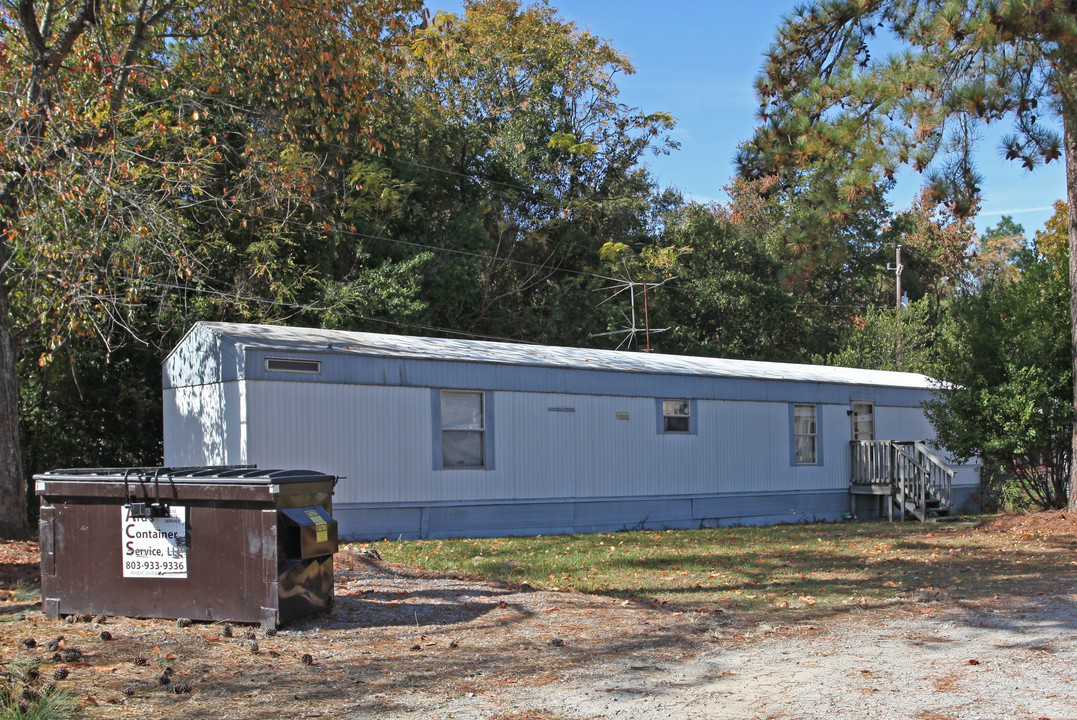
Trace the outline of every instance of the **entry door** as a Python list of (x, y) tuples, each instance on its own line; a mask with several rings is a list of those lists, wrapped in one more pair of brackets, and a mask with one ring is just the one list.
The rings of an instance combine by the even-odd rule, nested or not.
[(871, 441), (875, 439), (874, 426), (874, 408), (873, 403), (867, 402), (854, 402), (852, 405), (852, 439), (856, 441)]

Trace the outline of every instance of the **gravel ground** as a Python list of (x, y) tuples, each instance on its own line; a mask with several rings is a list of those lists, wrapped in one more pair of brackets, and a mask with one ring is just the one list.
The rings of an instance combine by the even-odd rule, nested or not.
[[(564, 720), (582, 718), (631, 718), (639, 720), (692, 718), (733, 719), (780, 718), (969, 720), (986, 718), (1077, 719), (1077, 651), (1077, 596), (1068, 595), (1013, 597), (988, 605), (934, 604), (852, 614), (814, 624), (747, 628), (668, 612), (653, 625), (657, 635), (681, 637), (681, 643), (633, 641), (567, 664), (557, 653), (548, 656), (545, 672), (525, 682), (504, 683), (495, 691), (451, 693), (443, 686), (410, 693), (388, 718), (436, 717), (463, 720)], [(504, 601), (541, 608), (549, 593), (511, 594)], [(383, 591), (401, 592), (400, 578), (384, 579)], [(585, 628), (573, 627), (579, 643), (590, 644)], [(682, 642), (694, 635), (697, 642)]]
[[(375, 718), (381, 720), (579, 720), (596, 718), (745, 720), (779, 718), (962, 720), (966, 719), (1077, 720), (1077, 563), (1065, 560), (1073, 545), (1069, 518), (1062, 530), (1018, 519), (997, 531), (1019, 548), (1024, 543), (1048, 553), (1035, 533), (1048, 529), (1060, 563), (1044, 565), (1049, 575), (1033, 574), (1005, 595), (918, 591), (868, 606), (855, 602), (795, 616), (797, 621), (775, 626), (717, 609), (695, 611), (654, 603), (441, 575), (373, 559), (350, 547), (338, 554), (335, 610), (258, 638), (256, 650), (241, 626), (228, 638), (224, 625), (126, 618), (72, 624), (44, 619), (37, 606), (10, 590), (0, 590), (0, 672), (18, 660), (38, 660), (46, 679), (58, 668), (67, 671), (59, 685), (73, 693), (86, 717), (131, 720), (213, 717), (217, 720), (268, 718)], [(31, 543), (0, 543), (0, 574), (9, 588), (35, 578), (37, 547)], [(83, 651), (78, 662), (56, 662), (44, 642), (61, 635)], [(157, 680), (166, 666), (191, 692), (169, 692)], [(38, 647), (23, 644), (36, 635)]]
[(768, 718), (894, 719), (1077, 718), (1077, 689), (1073, 682), (1077, 615), (1071, 598), (1053, 600), (1022, 611), (950, 612), (934, 617), (898, 617), (872, 625), (852, 618), (815, 630), (779, 631), (753, 638), (739, 647), (711, 649), (694, 658), (648, 665), (646, 656), (610, 664), (599, 661), (585, 672), (544, 687), (512, 692), (511, 697), (445, 704), (439, 710), (447, 716), (460, 719), (496, 717), (498, 713), (540, 708), (551, 718), (698, 718), (727, 719)]

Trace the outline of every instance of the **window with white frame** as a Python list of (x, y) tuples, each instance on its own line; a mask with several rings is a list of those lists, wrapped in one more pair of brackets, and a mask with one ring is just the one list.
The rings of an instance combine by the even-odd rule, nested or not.
[(794, 451), (796, 464), (816, 464), (818, 456), (817, 447), (818, 438), (816, 408), (815, 404), (795, 404), (794, 409), (793, 426), (794, 434)]
[(663, 399), (662, 404), (663, 433), (691, 433), (691, 402), (687, 399)]
[(442, 390), (441, 398), (442, 466), (447, 469), (456, 468), (485, 468), (485, 425), (484, 396), (482, 392), (468, 391)]

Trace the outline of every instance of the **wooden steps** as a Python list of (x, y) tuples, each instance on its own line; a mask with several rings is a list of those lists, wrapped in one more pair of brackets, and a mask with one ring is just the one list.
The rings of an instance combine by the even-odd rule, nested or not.
[(885, 502), (887, 517), (893, 521), (895, 513), (901, 520), (914, 519), (923, 522), (934, 522), (949, 515), (952, 504), (952, 480), (955, 472), (932, 450), (923, 443), (912, 441), (851, 441), (851, 478), (850, 493), (855, 494), (873, 494), (889, 496)]

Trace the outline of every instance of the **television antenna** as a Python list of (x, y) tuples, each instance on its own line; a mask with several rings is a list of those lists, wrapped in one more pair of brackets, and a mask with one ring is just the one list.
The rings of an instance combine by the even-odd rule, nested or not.
[[(627, 264), (623, 262), (626, 279), (615, 280), (613, 285), (596, 289), (596, 292), (613, 291), (611, 295), (598, 304), (597, 308), (625, 292), (629, 293), (630, 309), (629, 313), (621, 312), (622, 316), (628, 324), (628, 327), (600, 333), (594, 333), (589, 337), (598, 337), (624, 335), (616, 349), (626, 347), (630, 348), (638, 334), (642, 332), (645, 338), (645, 352), (651, 352), (650, 341), (650, 335), (667, 331), (670, 328), (649, 328), (648, 288), (657, 288), (676, 278), (674, 276), (658, 282), (641, 282), (632, 280)], [(644, 327), (637, 327), (636, 300), (636, 290), (642, 287)]]

